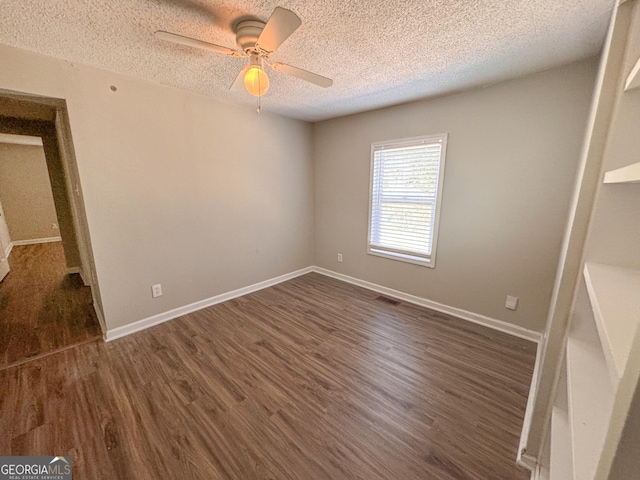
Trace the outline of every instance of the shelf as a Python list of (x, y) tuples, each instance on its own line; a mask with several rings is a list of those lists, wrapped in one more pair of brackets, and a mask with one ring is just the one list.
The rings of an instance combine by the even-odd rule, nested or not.
[(578, 480), (593, 480), (599, 462), (603, 451), (606, 435), (612, 415), (615, 392), (607, 367), (586, 292), (582, 288), (576, 298), (574, 315), (567, 343), (566, 359), (568, 412), (571, 433), (573, 460), (573, 479)]
[(550, 477), (554, 479), (573, 479), (573, 462), (571, 432), (569, 420), (568, 408), (566, 368), (563, 368), (559, 381), (555, 400), (552, 412), (551, 427)]
[(604, 183), (640, 183), (640, 162), (638, 162), (625, 167), (624, 167), (606, 172), (604, 178)]
[(608, 373), (603, 361), (597, 361), (592, 346), (569, 337), (567, 348), (567, 366), (569, 407), (568, 408), (573, 450), (573, 467), (574, 477), (568, 477), (583, 480), (589, 480), (594, 477), (604, 444), (613, 404), (613, 393), (608, 382)]
[(627, 91), (636, 88), (640, 86), (640, 57), (628, 76), (626, 81), (624, 90)]
[(606, 362), (613, 378), (617, 382), (623, 375), (640, 319), (640, 271), (618, 268), (600, 264), (585, 263), (584, 276)]

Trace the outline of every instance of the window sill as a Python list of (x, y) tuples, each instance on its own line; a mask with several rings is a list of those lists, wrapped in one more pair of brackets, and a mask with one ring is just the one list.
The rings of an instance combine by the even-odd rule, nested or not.
[(422, 266), (430, 268), (435, 268), (435, 259), (427, 259), (407, 254), (398, 253), (368, 248), (367, 250), (367, 254), (381, 257), (413, 264)]

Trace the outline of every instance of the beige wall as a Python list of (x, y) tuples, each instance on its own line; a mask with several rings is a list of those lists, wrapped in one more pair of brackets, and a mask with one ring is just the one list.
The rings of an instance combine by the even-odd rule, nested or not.
[[(448, 305), (538, 331), (544, 329), (576, 168), (597, 67), (594, 59), (565, 67), (459, 94), (322, 122), (314, 125), (315, 239), (315, 261), (318, 266)], [(449, 132), (436, 267), (432, 269), (366, 254), (368, 211), (370, 148), (371, 142)], [(506, 294), (520, 297), (516, 312), (504, 308)], [(344, 263), (337, 263), (337, 252), (344, 254)]]
[[(249, 109), (220, 103), (192, 93), (6, 47), (0, 45), (0, 61), (12, 67), (0, 70), (0, 88), (66, 99), (107, 325), (110, 329), (314, 264), (425, 298), (541, 331), (546, 313), (596, 65), (590, 61), (469, 92), (310, 125), (268, 113), (268, 98), (260, 115)], [(374, 141), (443, 132), (450, 133), (436, 270), (366, 255), (366, 241), (370, 142)], [(504, 309), (505, 294), (520, 296), (520, 305), (515, 313)], [(149, 286), (161, 282), (165, 296), (152, 300)], [(336, 252), (344, 253), (344, 263), (336, 263)]]
[[(66, 99), (107, 327), (111, 329), (163, 312), (306, 267), (313, 263), (312, 129), (309, 124), (268, 113), (268, 97), (263, 102), (263, 111), (259, 116), (251, 109), (224, 104), (192, 93), (6, 47), (0, 45), (0, 61), (11, 68), (0, 69), (0, 88)], [(164, 296), (151, 299), (151, 284), (162, 283)]]
[(4, 208), (7, 223), (12, 241), (40, 239), (60, 236), (60, 232), (57, 226), (58, 222), (44, 153), (43, 146), (35, 146), (0, 143), (0, 199)]

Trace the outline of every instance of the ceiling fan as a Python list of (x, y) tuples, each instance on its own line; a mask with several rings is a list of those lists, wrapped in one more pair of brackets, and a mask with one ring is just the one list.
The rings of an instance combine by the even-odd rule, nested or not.
[(243, 67), (230, 87), (231, 91), (241, 91), (244, 86), (248, 92), (257, 97), (264, 95), (269, 87), (269, 79), (263, 68), (263, 62), (275, 70), (298, 78), (325, 88), (333, 85), (333, 80), (311, 72), (286, 64), (274, 62), (269, 62), (269, 58), (274, 52), (301, 24), (301, 20), (293, 11), (277, 6), (266, 23), (256, 20), (248, 20), (240, 22), (235, 29), (236, 37), (236, 42), (241, 51), (164, 31), (155, 31), (155, 36), (159, 39), (175, 43), (208, 50), (234, 57), (249, 57), (249, 63)]

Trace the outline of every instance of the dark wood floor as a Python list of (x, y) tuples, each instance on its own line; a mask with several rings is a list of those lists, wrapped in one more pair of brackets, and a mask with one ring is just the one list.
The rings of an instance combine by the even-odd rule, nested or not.
[(11, 270), (7, 277), (0, 283), (0, 369), (74, 345), (99, 338), (100, 328), (93, 308), (90, 289), (84, 286), (79, 274), (67, 275), (62, 242), (55, 242), (32, 245), (14, 246), (9, 258)]
[(75, 479), (393, 479), (451, 479), (516, 480), (530, 477), (514, 463), (535, 355), (535, 344), (408, 304), (392, 305), (375, 299), (376, 294), (317, 274), (311, 274), (183, 317), (106, 344), (96, 341), (0, 372), (0, 455), (73, 455)]

